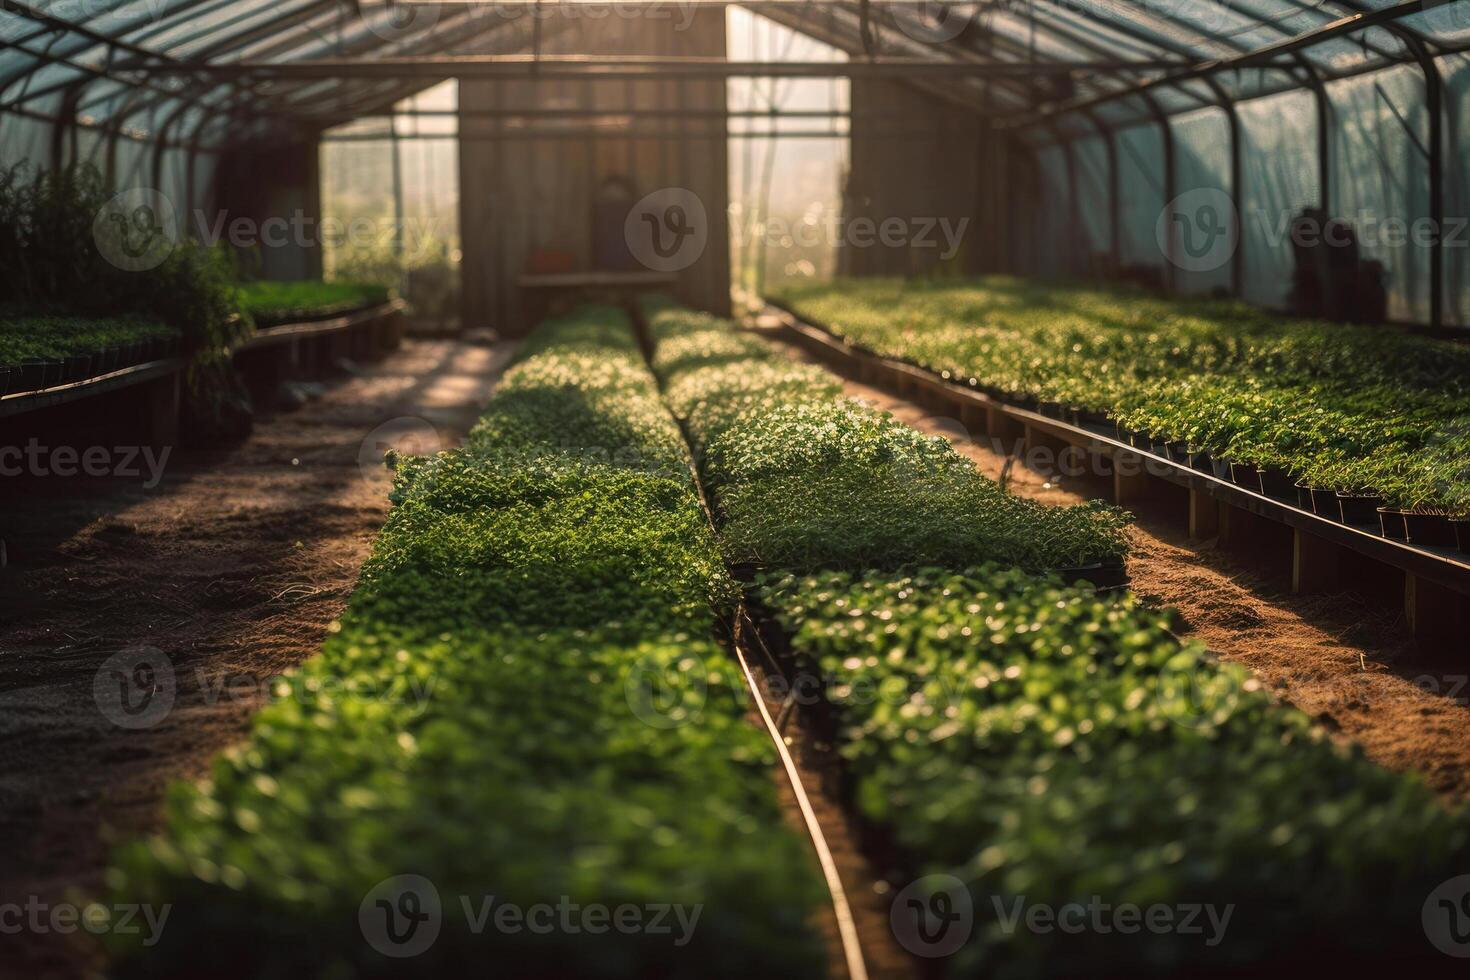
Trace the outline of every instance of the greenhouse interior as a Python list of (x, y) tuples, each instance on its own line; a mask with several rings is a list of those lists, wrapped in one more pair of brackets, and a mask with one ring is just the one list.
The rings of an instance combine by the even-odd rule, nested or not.
[(0, 977), (168, 977), (906, 978), (1264, 977), (1367, 967), (1420, 977), (1460, 973), (1470, 948), (1470, 154), (1470, 0), (0, 0), (0, 840)]

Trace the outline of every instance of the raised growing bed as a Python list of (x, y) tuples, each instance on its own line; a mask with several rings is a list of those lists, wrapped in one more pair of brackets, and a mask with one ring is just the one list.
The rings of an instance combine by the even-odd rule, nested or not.
[[(114, 935), (114, 975), (198, 975), (226, 964), (231, 975), (461, 975), (490, 963), (513, 975), (694, 977), (822, 974), (822, 944), (807, 924), (823, 893), (803, 843), (783, 824), (770, 775), (772, 747), (746, 718), (739, 674), (714, 640), (716, 611), (732, 603), (735, 592), (699, 504), (687, 453), (621, 313), (593, 309), (544, 326), (528, 340), (464, 448), (429, 458), (394, 458), (393, 508), (341, 623), (317, 656), (279, 681), (276, 700), (257, 716), (245, 744), (216, 760), (209, 782), (175, 788), (162, 834), (121, 848), (108, 879), (117, 901), (171, 903), (170, 928), (152, 949)], [(475, 930), (460, 897), (518, 907), (700, 907), (692, 934), (619, 929)], [(431, 901), (429, 890), (402, 875), (428, 878), (443, 916), (437, 938), (413, 959), (390, 959), (375, 949), (359, 915), (377, 897), (393, 908), (411, 888), (415, 909)]]
[[(1449, 657), (1462, 656), (1465, 625), (1464, 596), (1470, 595), (1470, 557), (1456, 548), (1428, 546), (1382, 535), (1376, 506), (1362, 505), (1352, 511), (1353, 497), (1345, 498), (1340, 514), (1322, 514), (1304, 507), (1295, 489), (1274, 497), (1259, 483), (1197, 454), (1177, 455), (1166, 445), (1078, 412), (1042, 412), (1042, 405), (992, 389), (983, 390), (977, 379), (924, 367), (875, 353), (774, 303), (770, 319), (782, 336), (846, 373), (943, 406), (978, 434), (988, 434), (1008, 452), (1047, 441), (1077, 448), (1094, 468), (1101, 459), (1112, 473), (1114, 502), (1125, 505), (1156, 493), (1160, 483), (1185, 489), (1188, 507), (1178, 509), (1193, 537), (1220, 536), (1224, 542), (1255, 553), (1279, 547), (1272, 536), (1257, 533), (1254, 517), (1291, 529), (1284, 545), (1290, 552), (1272, 563), (1290, 568), (1293, 587), (1302, 592), (1329, 592), (1351, 586), (1343, 570), (1343, 554), (1352, 554), (1403, 573), (1400, 594), (1380, 597), (1387, 603), (1403, 603), (1406, 625), (1426, 651)], [(1345, 513), (1372, 524), (1342, 520)]]
[(968, 382), (981, 391), (1055, 417), (1110, 417), (1137, 447), (1208, 453), (1217, 464), (1232, 464), (1237, 479), (1274, 497), (1293, 498), (1296, 489), (1377, 495), (1385, 506), (1415, 513), (1425, 542), (1454, 543), (1448, 515), (1470, 516), (1470, 379), (1470, 347), (1389, 330), (1292, 320), (1217, 301), (1163, 299), (1140, 292), (1111, 292), (994, 278), (963, 282), (907, 283), (894, 280), (863, 280), (788, 287), (782, 305), (866, 350)]
[(34, 316), (30, 317), (0, 317), (0, 398), (31, 394), (87, 382), (131, 368), (178, 357), (183, 346), (178, 332), (155, 322), (136, 318), (99, 320), (71, 317)]
[(254, 281), (241, 284), (242, 307), (251, 317), (259, 329), (340, 317), (364, 310), (383, 306), (393, 299), (390, 288), (371, 284), (346, 282), (296, 281)]
[[(938, 962), (940, 976), (1083, 976), (1106, 962), (1108, 975), (1237, 975), (1303, 962), (1360, 966), (1428, 962), (1439, 955), (1425, 940), (1420, 915), (1426, 894), (1470, 857), (1470, 825), (1462, 809), (1450, 812), (1413, 776), (1389, 773), (1341, 746), (1300, 712), (1279, 705), (1239, 666), (1220, 664), (1195, 645), (1181, 646), (1168, 631), (1169, 619), (1131, 598), (1105, 600), (1052, 579), (989, 566), (971, 569), (771, 576), (759, 583), (758, 598), (789, 638), (790, 648), (828, 679), (832, 736), (847, 764), (843, 792), (899, 875), (893, 891), (922, 879), (924, 902), (942, 890), (955, 910), (966, 896), (975, 926), (969, 942)], [(1178, 916), (1193, 906), (1196, 929), (1120, 931), (1004, 928), (1017, 906), (1058, 910), (1075, 903), (1090, 909), (1163, 906)]]
[(1066, 569), (1118, 580), (1125, 550), (1122, 513), (1102, 505), (1053, 509), (1007, 493), (942, 439), (926, 436), (841, 396), (837, 381), (820, 368), (790, 363), (775, 347), (700, 315), (667, 310), (653, 314), (654, 368), (664, 383), (666, 398), (689, 432), (706, 486), (715, 500), (728, 555), (747, 567), (893, 567), (900, 564), (966, 562), (982, 555), (1032, 569)]
[(278, 323), (258, 329), (246, 340), (232, 348), (233, 359), (257, 399), (270, 400), (282, 381), (331, 373), (342, 358), (363, 361), (376, 359), (397, 348), (403, 338), (403, 300), (390, 298), (383, 302), (328, 316), (307, 315), (299, 322)]
[[(934, 975), (1084, 975), (1104, 961), (1110, 974), (1176, 975), (1183, 971), (1229, 972), (1297, 961), (1363, 964), (1437, 955), (1425, 944), (1419, 918), (1424, 895), (1470, 856), (1470, 821), (1444, 810), (1415, 778), (1387, 772), (1339, 745), (1301, 713), (1279, 705), (1241, 667), (1223, 664), (1171, 635), (1170, 618), (1127, 595), (1107, 598), (1049, 575), (983, 561), (1044, 567), (1051, 542), (1035, 540), (1029, 550), (992, 534), (954, 552), (935, 547), (922, 479), (945, 444), (902, 437), (874, 416), (836, 414), (831, 381), (704, 317), (660, 310), (651, 316), (655, 368), (697, 448), (729, 558), (761, 557), (764, 571), (747, 570), (758, 612), (778, 627), (791, 668), (822, 678), (816, 722), (845, 758), (842, 798), (864, 821), (877, 866), (894, 869), (892, 894), (969, 913), (966, 941), (941, 955), (924, 936), (914, 936)], [(766, 483), (788, 493), (848, 466), (879, 485), (898, 460), (927, 453), (927, 465), (896, 467), (913, 491), (903, 534), (875, 549), (870, 504), (887, 520), (902, 506), (850, 484), (840, 533), (813, 535), (829, 512), (802, 496), (800, 506), (776, 509), (759, 536), (742, 529), (741, 489)], [(1001, 911), (1023, 902), (1055, 910), (1091, 900), (1106, 908), (1192, 905), (1234, 918), (1209, 942), (1208, 929), (1115, 931), (1003, 928)], [(1018, 521), (1029, 535), (1055, 535), (1058, 524)]]

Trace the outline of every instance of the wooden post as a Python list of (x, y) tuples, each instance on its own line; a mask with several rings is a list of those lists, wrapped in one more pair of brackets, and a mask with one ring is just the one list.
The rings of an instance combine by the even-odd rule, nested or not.
[(1262, 572), (1274, 578), (1290, 581), (1293, 575), (1293, 556), (1292, 528), (1238, 507), (1222, 502), (1219, 508), (1219, 546), (1230, 551), (1239, 558), (1249, 562)]
[(177, 447), (179, 440), (181, 413), (181, 373), (175, 372), (147, 384), (146, 398), (148, 429), (148, 439), (153, 447)]
[(970, 403), (964, 403), (960, 410), (960, 420), (975, 441), (982, 436), (988, 434), (989, 413), (981, 406)]
[(1009, 455), (1024, 451), (1025, 427), (998, 407), (988, 406), (986, 410), (987, 420), (986, 429), (997, 452), (1003, 455)]
[(1292, 579), (1293, 591), (1299, 594), (1314, 594), (1334, 592), (1339, 589), (1343, 555), (1340, 547), (1299, 528), (1293, 528), (1293, 566)]
[(1191, 538), (1200, 540), (1216, 537), (1220, 532), (1220, 503), (1212, 496), (1196, 489), (1190, 488), (1189, 493), (1188, 533)]
[(1112, 459), (1113, 473), (1113, 503), (1119, 506), (1124, 506), (1130, 503), (1148, 499), (1153, 493), (1153, 480), (1146, 471), (1145, 460), (1140, 454), (1123, 451), (1115, 452)]
[(1436, 660), (1463, 662), (1467, 654), (1466, 631), (1470, 618), (1465, 611), (1470, 598), (1412, 574), (1405, 573), (1404, 610), (1408, 627), (1420, 649)]

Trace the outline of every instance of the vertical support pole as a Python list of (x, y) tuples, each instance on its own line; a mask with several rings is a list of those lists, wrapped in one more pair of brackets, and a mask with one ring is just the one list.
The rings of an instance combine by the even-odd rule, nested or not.
[(1108, 169), (1108, 197), (1110, 274), (1115, 276), (1122, 265), (1121, 224), (1121, 176), (1119, 171), (1117, 149), (1112, 128), (1104, 125), (1094, 112), (1088, 111), (1086, 115), (1097, 130), (1103, 142)]
[[(406, 292), (406, 273), (403, 267), (404, 244), (403, 237), (405, 229), (401, 149), (396, 116), (390, 116), (390, 124), (392, 163), (391, 169), (395, 227), (392, 240), (393, 254), (398, 265), (399, 285), (400, 291)], [(536, 20), (539, 29), (539, 16)]]
[(1025, 427), (998, 407), (987, 407), (986, 412), (987, 416), (986, 429), (997, 452), (1003, 455), (1010, 455), (1024, 451)]
[(1203, 540), (1217, 536), (1220, 532), (1220, 503), (1212, 496), (1196, 489), (1190, 488), (1188, 500), (1188, 534), (1192, 539)]
[(1226, 115), (1230, 140), (1230, 195), (1236, 205), (1237, 221), (1235, 248), (1231, 258), (1231, 294), (1239, 299), (1243, 293), (1245, 241), (1240, 215), (1244, 212), (1241, 126), (1238, 112), (1234, 101), (1214, 77), (1207, 77), (1203, 80), (1215, 95)]
[[(1175, 162), (1176, 150), (1174, 134), (1169, 118), (1164, 112), (1156, 100), (1146, 93), (1142, 94), (1160, 128), (1162, 140), (1163, 162), (1163, 195), (1165, 207), (1176, 198)], [(1164, 269), (1164, 282), (1166, 289), (1172, 292), (1176, 287), (1175, 235), (1172, 230), (1167, 238), (1166, 261)]]
[(1429, 181), (1429, 206), (1432, 238), (1431, 247), (1431, 286), (1430, 323), (1437, 328), (1444, 324), (1444, 186), (1443, 81), (1435, 61), (1426, 54), (1420, 59), (1426, 78), (1426, 106), (1429, 113), (1428, 177)]
[(1242, 152), (1239, 115), (1233, 102), (1227, 100), (1224, 106), (1230, 135), (1230, 194), (1235, 203), (1237, 218), (1233, 253), (1231, 257), (1231, 295), (1238, 299), (1243, 295), (1246, 241), (1242, 217), (1244, 213)]
[(151, 444), (157, 448), (176, 447), (179, 441), (181, 406), (181, 373), (174, 372), (147, 385), (147, 410), (148, 436)]
[(1319, 204), (1323, 213), (1330, 216), (1332, 204), (1331, 104), (1324, 85), (1313, 67), (1308, 64), (1307, 69), (1312, 80), (1311, 87), (1317, 108), (1318, 126), (1317, 138), (1319, 189)]
[(1047, 127), (1062, 150), (1067, 184), (1068, 204), (1068, 221), (1070, 225), (1070, 234), (1066, 236), (1067, 252), (1064, 260), (1066, 265), (1065, 274), (1074, 277), (1085, 271), (1085, 261), (1079, 261), (1079, 243), (1082, 239), (1081, 231), (1083, 225), (1080, 206), (1075, 155), (1072, 140), (1065, 137), (1056, 126)]
[(1465, 630), (1467, 626), (1466, 605), (1467, 597), (1421, 578), (1411, 573), (1406, 573), (1404, 581), (1404, 607), (1406, 623), (1417, 644), (1428, 654), (1452, 655), (1458, 663), (1463, 663)]
[(1146, 471), (1145, 460), (1137, 454), (1121, 451), (1113, 455), (1113, 503), (1120, 506), (1150, 498), (1153, 492), (1153, 479)]

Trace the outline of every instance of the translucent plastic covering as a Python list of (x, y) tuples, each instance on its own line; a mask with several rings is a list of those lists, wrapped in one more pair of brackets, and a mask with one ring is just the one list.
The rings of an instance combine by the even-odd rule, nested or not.
[[(1320, 231), (1345, 221), (1365, 277), (1381, 276), (1390, 320), (1470, 326), (1470, 179), (1460, 162), (1470, 156), (1470, 56), (1461, 50), (1470, 40), (1470, 1), (1405, 5), (1379, 0), (1357, 5), (1234, 0), (1207, 23), (1197, 15), (1208, 7), (1181, 4), (1174, 29), (1156, 38), (1196, 57), (1207, 49), (1226, 64), (1215, 71), (1189, 70), (1136, 87), (1129, 98), (1068, 100), (1040, 106), (1022, 144), (1049, 176), (1046, 191), (1077, 196), (1083, 209), (1117, 216), (1120, 234), (1095, 257), (1136, 272), (1148, 270), (1179, 291), (1237, 295), (1276, 309), (1289, 305), (1295, 264), (1293, 222), (1309, 210)], [(1092, 151), (1096, 136), (1057, 117), (1085, 113), (1107, 131), (1117, 172), (1086, 183), (1051, 180), (1055, 159)], [(1074, 275), (1079, 263), (1064, 248), (1030, 249), (1043, 257), (1038, 272)], [(1219, 213), (1232, 219), (1233, 237), (1205, 256), (1205, 224)], [(1043, 235), (1075, 205), (1048, 199), (1026, 236)], [(1074, 235), (1088, 249), (1099, 247), (1093, 221)], [(1243, 54), (1286, 43), (1268, 62), (1242, 59)], [(1186, 37), (1188, 24), (1209, 40), (1203, 48)]]
[[(1045, 201), (1011, 223), (1041, 270), (1081, 274), (1099, 262), (1156, 267), (1176, 287), (1196, 291), (1234, 290), (1263, 302), (1282, 302), (1289, 247), (1275, 230), (1282, 216), (1310, 205), (1435, 224), (1441, 244), (1417, 249), (1364, 241), (1364, 257), (1382, 264), (1393, 317), (1461, 324), (1469, 323), (1470, 250), (1450, 240), (1454, 222), (1469, 209), (1463, 170), (1450, 164), (1465, 156), (1470, 0), (1030, 0), (1023, 4), (947, 0), (861, 4), (835, 0), (772, 0), (747, 7), (852, 55), (1014, 66), (1005, 72), (913, 76), (912, 85), (993, 119), (1014, 147), (1035, 154)], [(569, 0), (493, 3), (408, 3), (394, 0), (8, 0), (0, 6), (0, 166), (23, 160), (42, 167), (90, 159), (116, 180), (137, 175), (194, 189), (232, 147), (306, 137), (383, 110), (442, 79), (389, 73), (262, 71), (330, 59), (365, 65), (385, 56), (526, 52), (555, 30)], [(1158, 217), (1172, 197), (1213, 189), (1224, 193), (1241, 216), (1237, 248), (1227, 264), (1206, 269), (1177, 261), (1158, 241)], [(1252, 215), (1263, 208), (1272, 219), (1263, 227)], [(1438, 125), (1430, 125), (1433, 104), (1442, 106)], [(613, 0), (640, 11), (644, 0)]]

